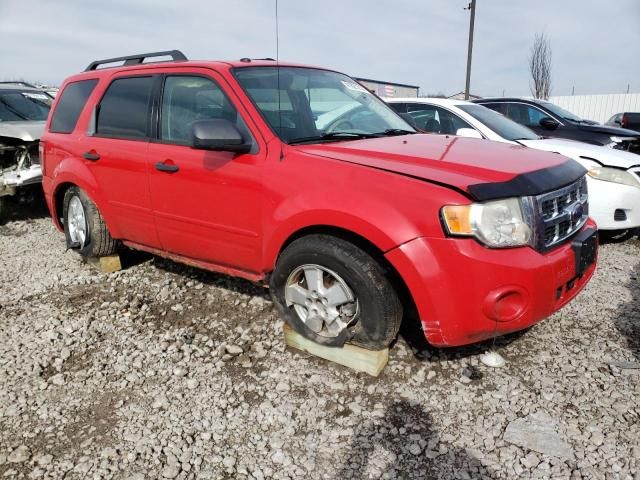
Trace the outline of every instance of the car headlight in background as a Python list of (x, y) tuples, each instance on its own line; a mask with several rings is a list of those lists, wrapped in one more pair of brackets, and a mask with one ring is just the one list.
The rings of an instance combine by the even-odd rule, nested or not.
[(611, 136), (610, 139), (610, 143), (605, 144), (604, 146), (612, 148), (624, 149), (623, 143), (628, 142), (634, 141), (636, 139), (633, 137), (629, 137)]
[(632, 186), (640, 188), (640, 180), (629, 172), (621, 169), (600, 166), (589, 168), (588, 175), (593, 178), (604, 181)]
[(449, 234), (457, 236), (473, 236), (488, 246), (496, 248), (502, 248), (529, 245), (531, 239), (532, 231), (525, 219), (520, 198), (505, 199), (481, 203), (474, 203), (470, 205), (451, 205), (442, 207), (442, 218)]

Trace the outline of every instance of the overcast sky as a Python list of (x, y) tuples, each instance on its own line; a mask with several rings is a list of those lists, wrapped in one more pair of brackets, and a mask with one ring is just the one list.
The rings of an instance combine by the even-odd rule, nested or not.
[[(0, 0), (0, 79), (22, 78), (57, 85), (67, 76), (81, 70), (94, 59), (178, 48), (192, 59), (236, 59), (247, 56), (256, 58), (276, 55), (274, 0)], [(396, 0), (383, 2), (370, 0), (279, 0), (280, 34), (280, 59), (329, 67), (356, 76), (419, 85), (422, 93), (455, 93), (464, 89), (469, 13), (465, 9), (469, 0)], [(559, 95), (595, 93), (625, 93), (629, 83), (632, 92), (640, 92), (640, 0), (477, 0), (476, 26), (471, 85), (472, 93), (483, 95), (529, 95), (527, 57), (536, 32), (544, 32), (550, 40), (553, 53), (552, 76), (552, 94)]]

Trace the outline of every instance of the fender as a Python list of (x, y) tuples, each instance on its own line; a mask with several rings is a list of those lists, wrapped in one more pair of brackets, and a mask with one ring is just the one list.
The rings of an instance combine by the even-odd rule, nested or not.
[[(120, 233), (108, 203), (102, 190), (99, 186), (94, 176), (86, 165), (72, 157), (67, 157), (58, 164), (52, 173), (53, 183), (53, 199), (57, 198), (61, 185), (70, 183), (76, 185), (85, 191), (87, 194), (96, 205), (106, 224), (113, 238), (120, 238)], [(56, 224), (62, 212), (53, 211), (52, 215)], [(52, 201), (52, 210), (56, 210), (56, 202)]]
[[(353, 194), (343, 200), (340, 210), (323, 208), (309, 209), (309, 205), (329, 205), (326, 199), (326, 192), (313, 192), (313, 195), (302, 195), (287, 199), (273, 212), (273, 217), (267, 221), (264, 252), (265, 272), (273, 269), (280, 251), (289, 238), (301, 230), (312, 227), (326, 227), (339, 228), (363, 237), (375, 245), (381, 252), (385, 252), (420, 235), (417, 228), (403, 213), (396, 210), (393, 205), (380, 199), (372, 198), (364, 199)], [(371, 218), (371, 211), (376, 211), (376, 219), (386, 219), (388, 221), (372, 223), (365, 219)], [(277, 226), (269, 233), (268, 226)]]

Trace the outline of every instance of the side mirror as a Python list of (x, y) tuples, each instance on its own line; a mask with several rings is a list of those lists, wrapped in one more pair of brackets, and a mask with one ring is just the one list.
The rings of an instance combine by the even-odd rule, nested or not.
[(472, 128), (461, 128), (456, 131), (456, 135), (459, 136), (463, 137), (481, 139), (483, 138), (481, 134), (476, 130)]
[(559, 123), (555, 120), (549, 117), (544, 117), (539, 121), (539, 125), (543, 128), (548, 130), (552, 130), (556, 129), (559, 125)]
[(410, 114), (406, 113), (398, 113), (399, 116), (406, 122), (415, 129), (419, 130), (419, 128), (415, 120)]
[(190, 146), (195, 149), (211, 150), (218, 151), (227, 151), (237, 153), (248, 153), (251, 149), (251, 144), (245, 142), (239, 130), (232, 123), (227, 120), (221, 119), (210, 119), (208, 120), (199, 120), (192, 123), (191, 127), (190, 142)]
[(618, 125), (622, 126), (622, 122), (621, 119), (614, 119), (614, 121), (613, 122)]

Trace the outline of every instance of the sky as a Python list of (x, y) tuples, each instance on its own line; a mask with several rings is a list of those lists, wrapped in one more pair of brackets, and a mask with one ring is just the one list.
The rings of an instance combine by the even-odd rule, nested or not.
[[(82, 70), (93, 60), (153, 51), (180, 49), (191, 59), (226, 59), (276, 57), (275, 0), (0, 0), (0, 80), (22, 79), (58, 85), (68, 76)], [(355, 76), (421, 86), (421, 94), (453, 94), (464, 90), (469, 21), (468, 0), (396, 0), (383, 2), (370, 0), (279, 0), (279, 56), (281, 60), (324, 66)], [(546, 33), (552, 48), (552, 95), (616, 93), (640, 92), (640, 0), (477, 0), (471, 81), (471, 92), (482, 96), (505, 95), (529, 95), (528, 55), (536, 33)]]

